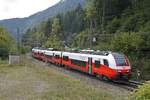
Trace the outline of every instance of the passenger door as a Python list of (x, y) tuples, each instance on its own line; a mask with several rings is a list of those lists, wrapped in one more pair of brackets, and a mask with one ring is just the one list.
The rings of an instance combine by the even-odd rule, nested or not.
[(88, 58), (88, 73), (91, 74), (92, 74), (92, 58)]

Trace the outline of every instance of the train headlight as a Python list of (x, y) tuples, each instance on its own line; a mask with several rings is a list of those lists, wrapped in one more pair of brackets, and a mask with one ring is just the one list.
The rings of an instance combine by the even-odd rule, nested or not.
[(121, 73), (124, 72), (122, 73), (126, 72), (124, 73), (128, 72), (127, 73), (131, 71), (129, 70), (117, 70), (117, 72)]
[(117, 70), (119, 72), (123, 72), (121, 70)]

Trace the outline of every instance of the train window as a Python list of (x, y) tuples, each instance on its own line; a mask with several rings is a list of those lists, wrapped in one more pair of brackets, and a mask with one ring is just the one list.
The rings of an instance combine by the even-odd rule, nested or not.
[(69, 59), (69, 57), (67, 56), (63, 56), (63, 60), (68, 61)]
[(103, 62), (104, 60), (104, 65), (109, 66), (108, 60), (104, 59)]
[(52, 58), (52, 56), (50, 55), (46, 55), (47, 58)]
[(85, 61), (81, 61), (72, 59), (71, 62), (72, 64), (84, 67), (85, 65), (86, 67), (86, 62)]
[(95, 60), (95, 68), (99, 68), (100, 66), (100, 61)]
[(59, 55), (55, 55), (55, 58), (58, 59), (61, 57)]
[(126, 58), (123, 54), (113, 53), (113, 55), (115, 59), (117, 66), (128, 66), (129, 64), (127, 57)]

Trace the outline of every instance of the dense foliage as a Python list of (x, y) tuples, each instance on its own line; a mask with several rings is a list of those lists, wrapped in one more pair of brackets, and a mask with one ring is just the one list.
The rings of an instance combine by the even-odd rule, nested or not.
[(9, 53), (17, 51), (16, 50), (16, 48), (15, 50), (16, 46), (15, 43), (16, 45), (15, 41), (7, 31), (2, 27), (0, 27), (0, 58), (3, 59), (7, 58), (9, 54)]
[(131, 94), (130, 99), (131, 100), (149, 100), (150, 98), (150, 82), (149, 81), (145, 83), (145, 84), (141, 86), (140, 85), (138, 89)]
[[(47, 48), (52, 47), (56, 49), (63, 49), (63, 44), (62, 43), (56, 35), (52, 35), (52, 37), (51, 35), (43, 46)], [(56, 41), (57, 41), (57, 42), (56, 43)]]
[(121, 51), (127, 54), (132, 51), (133, 52), (135, 52), (140, 48), (143, 41), (143, 37), (142, 39), (141, 34), (137, 33), (128, 33), (124, 32), (126, 33), (119, 33), (115, 34), (113, 40), (112, 39), (112, 44), (113, 48), (117, 50), (117, 51)]

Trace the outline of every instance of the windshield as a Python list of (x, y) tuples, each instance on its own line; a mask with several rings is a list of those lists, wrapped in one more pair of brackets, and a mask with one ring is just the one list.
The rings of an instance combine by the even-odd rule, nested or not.
[(115, 57), (116, 65), (119, 66), (128, 66), (129, 65), (128, 60), (125, 56), (125, 55), (117, 53), (113, 53), (114, 59)]

